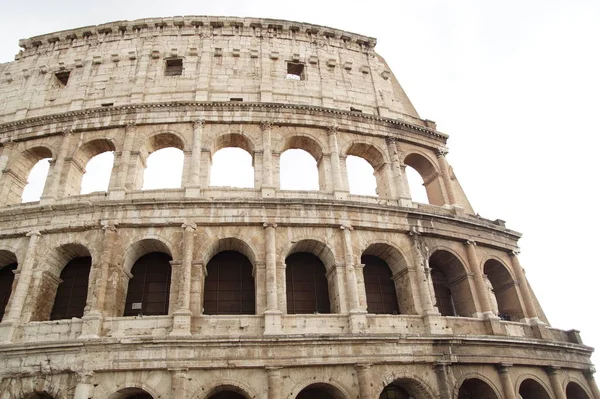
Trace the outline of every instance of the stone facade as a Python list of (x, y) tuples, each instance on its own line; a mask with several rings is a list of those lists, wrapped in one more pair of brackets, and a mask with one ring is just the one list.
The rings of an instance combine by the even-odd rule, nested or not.
[[(526, 280), (517, 256), (519, 234), (506, 228), (501, 220), (491, 221), (476, 216), (445, 157), (447, 137), (429, 120), (421, 120), (383, 59), (374, 52), (375, 39), (324, 27), (286, 21), (206, 17), (185, 17), (116, 22), (24, 39), (15, 61), (0, 65), (0, 126), (1, 148), (0, 267), (17, 264), (0, 329), (0, 397), (69, 399), (182, 398), (242, 397), (271, 399), (305, 397), (377, 399), (389, 386), (414, 398), (505, 398), (600, 399), (590, 360), (591, 349), (582, 343), (577, 332), (551, 328)], [(211, 259), (224, 252), (240, 252), (252, 266), (255, 311), (251, 314), (205, 314), (206, 284)], [(141, 257), (155, 252), (169, 255), (171, 273), (166, 314), (124, 317), (133, 269)], [(288, 256), (299, 253), (315, 255), (324, 267), (330, 306), (329, 313), (294, 314), (289, 311)], [(253, 156), (254, 188), (242, 189), (209, 186), (212, 154), (225, 147), (241, 147)], [(78, 258), (91, 258), (85, 306), (81, 317), (54, 318), (53, 311), (66, 264)], [(180, 189), (141, 190), (147, 156), (169, 146), (184, 152), (183, 178)], [(279, 157), (288, 149), (304, 149), (317, 160), (319, 191), (280, 191)], [(391, 272), (399, 314), (371, 313), (366, 257), (381, 259)], [(108, 191), (81, 195), (81, 181), (88, 160), (105, 151), (114, 151), (115, 159)], [(350, 194), (345, 159), (350, 155), (364, 158), (375, 168), (377, 197)], [(21, 203), (22, 192), (33, 164), (44, 158), (53, 159), (40, 202)], [(413, 202), (404, 170), (409, 165), (422, 175), (430, 204)], [(437, 276), (443, 275), (452, 310), (444, 309)]]

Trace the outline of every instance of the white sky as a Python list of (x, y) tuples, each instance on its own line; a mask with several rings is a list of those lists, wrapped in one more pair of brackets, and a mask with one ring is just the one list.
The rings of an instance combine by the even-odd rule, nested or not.
[(597, 244), (600, 216), (593, 210), (599, 194), (597, 175), (600, 131), (594, 119), (600, 109), (600, 4), (597, 0), (545, 1), (540, 0), (491, 2), (483, 1), (312, 1), (193, 1), (161, 2), (109, 0), (93, 2), (31, 0), (25, 3), (3, 0), (0, 18), (0, 62), (10, 61), (18, 51), (18, 39), (65, 29), (119, 20), (176, 15), (223, 15), (268, 17), (308, 22), (347, 30), (378, 38), (377, 52), (385, 58), (422, 117), (437, 121), (439, 130), (451, 135), (449, 160), (476, 212), (490, 219), (500, 218), (507, 221), (507, 226), (523, 233), (521, 260), (531, 284), (553, 326), (565, 329), (580, 329), (585, 343), (600, 348), (600, 327), (598, 305), (599, 262), (592, 251)]

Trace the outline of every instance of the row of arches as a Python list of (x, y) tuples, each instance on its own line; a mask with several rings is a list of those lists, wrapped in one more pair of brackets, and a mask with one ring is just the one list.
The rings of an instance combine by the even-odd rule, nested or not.
[[(306, 135), (289, 137), (282, 145), (281, 151), (264, 155), (246, 134), (228, 133), (216, 137), (210, 149), (202, 149), (191, 155), (183, 138), (176, 133), (156, 133), (147, 138), (141, 148), (125, 151), (111, 138), (98, 138), (76, 144), (74, 139), (62, 137), (69, 142), (60, 146), (77, 148), (53, 150), (50, 146), (41, 145), (17, 151), (5, 150), (9, 155), (4, 171), (4, 179), (8, 186), (5, 190), (8, 204), (35, 201), (43, 195), (71, 196), (125, 186), (127, 190), (170, 188), (178, 188), (189, 183), (189, 174), (202, 173), (201, 184), (245, 188), (255, 188), (277, 182), (281, 190), (300, 190), (321, 191), (346, 190), (353, 194), (386, 197), (401, 196), (412, 197), (414, 201), (442, 205), (446, 203), (440, 169), (436, 159), (415, 150), (392, 163), (386, 150), (367, 143), (353, 143), (334, 157), (316, 137)], [(336, 183), (337, 178), (331, 178), (331, 173), (340, 173), (346, 180)], [(255, 170), (256, 157), (261, 157), (261, 170)], [(200, 165), (191, 161), (191, 157), (202, 158)], [(265, 173), (273, 174), (272, 178), (264, 178)], [(204, 169), (191, 171), (193, 167)], [(395, 186), (407, 186), (398, 190)]]
[[(211, 255), (201, 276), (196, 276), (198, 301), (202, 313), (208, 315), (238, 315), (259, 313), (257, 306), (259, 296), (264, 294), (264, 282), (256, 279), (256, 255), (246, 243), (236, 238), (219, 240), (208, 249)], [(94, 269), (98, 268), (99, 259), (93, 259), (89, 250), (81, 244), (64, 244), (40, 258), (47, 264), (39, 266), (44, 270), (29, 291), (37, 306), (32, 316), (33, 321), (66, 319), (83, 316), (93, 300), (98, 281), (94, 281)], [(290, 250), (284, 261), (282, 296), (285, 300), (284, 310), (289, 314), (340, 313), (340, 287), (333, 254), (327, 246), (314, 240), (299, 240)], [(114, 305), (123, 310), (113, 316), (166, 315), (172, 311), (173, 287), (178, 287), (181, 276), (176, 275), (172, 267), (173, 257), (171, 250), (160, 240), (144, 239), (131, 245), (125, 256), (123, 303)], [(420, 309), (416, 306), (418, 294), (410, 280), (410, 264), (399, 251), (387, 244), (376, 243), (366, 247), (360, 258), (358, 285), (364, 299), (364, 310), (372, 314), (419, 314)], [(437, 249), (428, 258), (430, 295), (436, 307), (443, 316), (471, 317), (477, 313), (477, 305), (470, 273), (458, 256), (446, 249)], [(517, 285), (510, 270), (497, 258), (489, 258), (483, 265), (484, 276), (489, 284), (488, 296), (494, 313), (507, 320), (522, 320), (525, 316)], [(0, 250), (0, 317), (8, 307), (18, 264), (14, 253)], [(119, 271), (113, 269), (112, 276)]]
[[(407, 378), (401, 378), (393, 381), (382, 388), (377, 397), (381, 399), (433, 399), (432, 395), (420, 382)], [(478, 378), (468, 378), (462, 382), (457, 393), (457, 399), (501, 399), (505, 397), (487, 382)], [(348, 399), (349, 395), (341, 389), (330, 383), (315, 382), (304, 387), (294, 396), (289, 396), (297, 399)], [(212, 389), (206, 394), (192, 396), (199, 399), (251, 399), (255, 397), (240, 387), (233, 385), (221, 385)], [(542, 384), (532, 378), (525, 378), (518, 387), (518, 398), (523, 399), (554, 399)], [(132, 387), (122, 389), (111, 395), (108, 399), (154, 399), (156, 398), (145, 389)], [(571, 381), (567, 384), (564, 394), (566, 399), (591, 399), (584, 388), (576, 382)], [(53, 399), (52, 395), (45, 391), (25, 395), (22, 399)]]

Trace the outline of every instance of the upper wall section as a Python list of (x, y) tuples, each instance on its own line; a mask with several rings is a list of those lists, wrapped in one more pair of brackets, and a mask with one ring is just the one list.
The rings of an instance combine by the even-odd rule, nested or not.
[(0, 123), (76, 110), (132, 104), (172, 101), (236, 101), (311, 105), (372, 114), (383, 117), (402, 119), (414, 124), (425, 125), (384, 60), (374, 52), (376, 39), (325, 27), (286, 21), (264, 19), (191, 16), (122, 21), (54, 33), (21, 40), (19, 44), (23, 48), (14, 61), (0, 65)]

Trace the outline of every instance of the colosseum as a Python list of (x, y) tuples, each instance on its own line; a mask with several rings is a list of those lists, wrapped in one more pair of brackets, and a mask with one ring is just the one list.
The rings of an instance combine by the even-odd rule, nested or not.
[[(22, 40), (15, 61), (0, 64), (0, 320), (0, 397), (8, 399), (182, 399), (472, 399), (600, 399), (590, 358), (593, 349), (583, 344), (577, 330), (563, 331), (550, 326), (524, 274), (517, 255), (519, 234), (499, 220), (486, 220), (475, 213), (446, 159), (448, 135), (438, 131), (434, 122), (420, 118), (383, 58), (374, 51), (376, 39), (322, 26), (278, 20), (193, 16), (122, 21), (52, 33)], [(221, 187), (210, 182), (214, 154), (231, 147), (245, 151), (252, 159), (253, 187)], [(171, 147), (182, 153), (182, 176), (177, 188), (144, 189), (144, 172), (152, 153)], [(288, 150), (302, 150), (312, 157), (318, 190), (282, 190), (283, 172), (280, 161)], [(82, 193), (82, 182), (89, 160), (107, 152), (115, 155), (107, 190)], [(372, 166), (377, 195), (360, 195), (350, 189), (347, 159), (359, 157)], [(49, 160), (49, 171), (39, 200), (22, 201), (31, 168)], [(413, 169), (422, 177), (429, 203), (413, 201), (406, 174)]]

